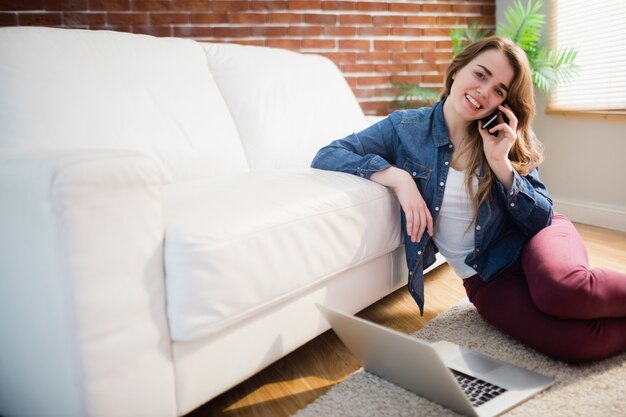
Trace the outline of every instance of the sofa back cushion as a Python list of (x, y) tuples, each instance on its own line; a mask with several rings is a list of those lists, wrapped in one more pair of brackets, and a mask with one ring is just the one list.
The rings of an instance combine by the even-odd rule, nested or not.
[(160, 163), (166, 176), (173, 180), (224, 173), (246, 172), (248, 167), (238, 133), (227, 107), (208, 69), (205, 54), (200, 44), (190, 40), (163, 38), (115, 32), (23, 27), (0, 28), (0, 148), (75, 148), (134, 149), (150, 154)]
[(237, 126), (251, 169), (309, 167), (318, 149), (334, 140), (362, 129), (367, 125), (364, 115), (354, 95), (338, 68), (328, 59), (322, 56), (302, 54), (280, 49), (229, 44), (204, 44), (210, 69), (224, 97)]

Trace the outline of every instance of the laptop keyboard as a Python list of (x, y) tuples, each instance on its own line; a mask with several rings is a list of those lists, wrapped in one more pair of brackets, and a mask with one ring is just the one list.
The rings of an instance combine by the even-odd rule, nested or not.
[(459, 384), (469, 399), (472, 405), (475, 407), (479, 406), (507, 391), (505, 389), (477, 378), (452, 369), (450, 369)]

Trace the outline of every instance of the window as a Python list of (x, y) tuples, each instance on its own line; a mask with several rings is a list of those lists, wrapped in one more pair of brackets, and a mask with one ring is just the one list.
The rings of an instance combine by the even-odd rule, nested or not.
[(576, 61), (579, 67), (578, 73), (572, 81), (560, 85), (552, 91), (548, 108), (548, 112), (572, 111), (577, 112), (589, 112), (626, 115), (626, 0), (601, 0), (592, 2), (587, 0), (552, 0), (551, 39), (552, 47), (559, 48), (569, 47), (579, 49)]

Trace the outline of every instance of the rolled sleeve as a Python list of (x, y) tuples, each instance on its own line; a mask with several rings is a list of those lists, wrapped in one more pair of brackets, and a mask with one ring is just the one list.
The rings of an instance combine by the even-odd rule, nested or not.
[(364, 161), (364, 166), (356, 168), (356, 175), (368, 179), (375, 173), (391, 167), (391, 164), (383, 158), (377, 155), (372, 155), (371, 159)]
[(514, 171), (514, 178), (512, 186), (509, 190), (505, 190), (504, 186), (499, 182), (498, 182), (500, 193), (504, 195), (504, 201), (506, 202), (507, 208), (510, 212), (515, 212), (520, 217), (526, 217), (532, 210), (535, 200), (536, 200), (535, 191), (524, 179), (517, 171)]
[(537, 168), (525, 176), (520, 175), (517, 171), (514, 171), (514, 180), (510, 189), (506, 190), (504, 186), (499, 182), (497, 182), (499, 193), (505, 205), (508, 212), (514, 221), (523, 232), (528, 236), (532, 236), (540, 230), (550, 224), (552, 217), (552, 201), (549, 197), (545, 185), (540, 181)]

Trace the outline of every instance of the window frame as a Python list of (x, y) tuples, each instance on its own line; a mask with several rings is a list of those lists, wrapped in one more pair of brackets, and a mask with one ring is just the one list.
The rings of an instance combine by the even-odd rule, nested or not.
[[(580, 109), (574, 109), (559, 107), (554, 101), (553, 96), (554, 92), (549, 92), (548, 101), (544, 112), (549, 115), (555, 115), (569, 117), (579, 117), (609, 120), (626, 120), (626, 103), (624, 108), (610, 109), (586, 109), (581, 107)], [(550, 46), (552, 48), (557, 48), (555, 35), (554, 37), (554, 26), (557, 21), (557, 17), (556, 13), (557, 7), (557, 2), (562, 0), (550, 0), (551, 15), (549, 20)], [(626, 80), (623, 81), (626, 85)], [(624, 76), (626, 78), (626, 72)]]

